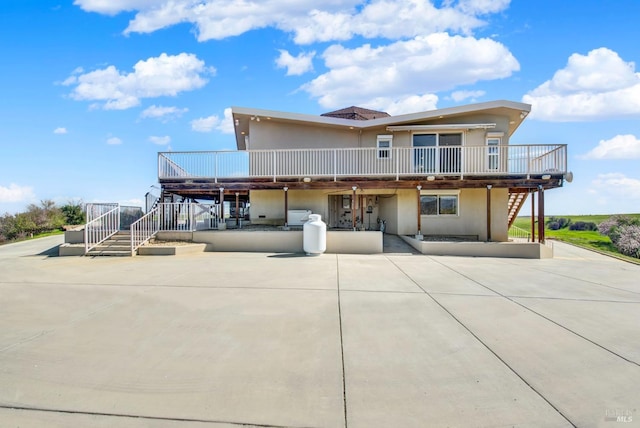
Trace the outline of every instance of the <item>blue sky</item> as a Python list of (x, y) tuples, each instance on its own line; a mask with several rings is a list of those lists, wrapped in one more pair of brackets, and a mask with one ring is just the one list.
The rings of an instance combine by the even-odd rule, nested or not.
[(234, 149), (230, 105), (314, 114), (354, 105), (398, 114), (501, 99), (531, 103), (533, 111), (511, 140), (515, 144), (568, 143), (570, 168), (575, 176), (574, 182), (546, 194), (548, 214), (640, 213), (640, 73), (636, 65), (640, 59), (639, 0), (602, 1), (416, 0), (241, 0), (3, 0), (0, 4), (0, 74), (0, 145), (0, 213), (13, 213), (46, 198), (62, 204), (72, 200), (117, 202), (142, 206), (144, 196), (157, 182), (156, 152)]

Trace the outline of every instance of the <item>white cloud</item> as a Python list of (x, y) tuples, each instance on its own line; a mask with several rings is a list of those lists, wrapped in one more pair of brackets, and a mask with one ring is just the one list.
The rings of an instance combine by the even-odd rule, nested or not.
[(53, 133), (56, 134), (67, 134), (68, 132), (66, 128), (62, 127), (57, 127), (59, 128), (54, 129)]
[(206, 67), (204, 61), (200, 60), (193, 54), (182, 53), (177, 55), (168, 55), (164, 53), (157, 57), (153, 57), (137, 62), (132, 73), (123, 73), (111, 65), (106, 68), (82, 74), (73, 74), (62, 83), (67, 86), (75, 86), (71, 94), (72, 99), (104, 102), (102, 107), (106, 109), (126, 109), (139, 105), (141, 98), (151, 98), (163, 96), (175, 96), (180, 92), (193, 90), (203, 87), (207, 82), (204, 76), (215, 73), (212, 67)]
[(510, 0), (462, 0), (458, 2), (445, 1), (441, 7), (436, 7), (431, 0), (326, 0), (322, 2), (315, 0), (263, 0), (259, 2), (232, 2), (228, 0), (76, 0), (75, 4), (86, 11), (113, 15), (123, 11), (137, 11), (124, 32), (148, 33), (181, 23), (191, 23), (196, 27), (198, 40), (222, 39), (257, 29), (271, 27), (293, 34), (294, 41), (299, 44), (340, 40), (347, 40), (355, 36), (370, 38), (382, 37), (391, 39), (408, 38), (435, 32), (453, 32), (467, 34), (486, 23), (479, 17), (500, 12), (509, 7)]
[(300, 75), (313, 70), (312, 60), (315, 55), (315, 52), (301, 53), (298, 56), (294, 57), (286, 50), (279, 50), (280, 55), (276, 60), (276, 64), (278, 68), (287, 68), (286, 76)]
[(191, 126), (193, 131), (200, 132), (211, 132), (215, 127), (219, 125), (220, 119), (215, 115), (199, 118), (191, 121)]
[(640, 199), (640, 180), (638, 179), (628, 177), (621, 173), (608, 173), (606, 174), (600, 174), (592, 182), (594, 189), (599, 193), (614, 197), (619, 196), (628, 199)]
[(480, 90), (473, 91), (463, 90), (458, 91), (451, 92), (450, 98), (456, 102), (460, 102), (467, 99), (471, 99), (474, 103), (477, 98), (484, 96), (487, 92)]
[(640, 159), (640, 140), (633, 135), (628, 134), (624, 135), (618, 135), (608, 140), (601, 140), (597, 146), (580, 158), (585, 159)]
[(106, 143), (109, 145), (118, 145), (122, 144), (122, 140), (120, 138), (116, 137), (109, 137), (108, 139), (107, 137)]
[(79, 6), (84, 10), (88, 12), (96, 12), (104, 14), (113, 15), (124, 11), (128, 11), (150, 7), (163, 3), (163, 0), (84, 0), (75, 0), (73, 4)]
[(421, 96), (417, 95), (413, 95), (398, 99), (395, 99), (387, 97), (381, 97), (373, 99), (361, 105), (366, 108), (383, 111), (393, 116), (402, 114), (411, 113), (436, 109), (438, 100), (438, 96), (433, 94), (426, 94)]
[(168, 107), (152, 105), (144, 110), (140, 115), (141, 118), (155, 118), (165, 122), (169, 120), (174, 119), (180, 117), (184, 113), (188, 111), (188, 108), (181, 109), (176, 107)]
[(235, 129), (233, 121), (232, 112), (232, 108), (225, 108), (224, 113), (224, 117), (221, 121), (217, 128), (221, 132), (225, 134), (235, 134)]
[(224, 110), (224, 118), (220, 119), (217, 115), (213, 115), (206, 117), (196, 119), (191, 121), (192, 130), (198, 132), (211, 132), (215, 130), (225, 134), (233, 134), (235, 131), (233, 123), (232, 111), (230, 107)]
[(524, 96), (523, 101), (532, 105), (531, 118), (550, 121), (582, 121), (612, 118), (623, 116), (640, 116), (640, 73), (635, 73), (635, 63), (625, 62), (615, 51), (605, 48), (591, 50), (586, 56), (576, 53), (569, 57), (566, 67), (556, 72), (552, 78)]
[(11, 203), (27, 201), (33, 199), (35, 196), (31, 187), (27, 186), (22, 186), (12, 183), (7, 187), (0, 185), (0, 203)]
[(392, 97), (397, 101), (417, 94), (426, 94), (450, 89), (460, 84), (472, 84), (481, 80), (489, 80), (507, 77), (519, 69), (519, 63), (504, 45), (490, 39), (476, 39), (471, 37), (451, 36), (445, 33), (437, 33), (391, 44), (386, 46), (374, 47), (368, 44), (354, 49), (349, 49), (339, 45), (330, 46), (322, 55), (329, 70), (301, 88), (318, 98), (321, 105), (327, 108), (333, 108), (355, 104), (363, 104), (380, 97)]
[(171, 136), (151, 136), (147, 139), (151, 142), (158, 145), (166, 145), (170, 144), (171, 140)]

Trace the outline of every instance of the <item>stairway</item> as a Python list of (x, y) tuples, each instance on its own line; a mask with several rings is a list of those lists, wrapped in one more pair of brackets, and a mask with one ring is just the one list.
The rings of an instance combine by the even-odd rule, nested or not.
[(122, 256), (131, 257), (131, 233), (127, 229), (116, 233), (104, 242), (90, 250), (86, 255), (89, 256)]
[(518, 189), (510, 189), (509, 193), (508, 208), (508, 227), (511, 227), (517, 217), (519, 212), (527, 198), (529, 193), (528, 190)]

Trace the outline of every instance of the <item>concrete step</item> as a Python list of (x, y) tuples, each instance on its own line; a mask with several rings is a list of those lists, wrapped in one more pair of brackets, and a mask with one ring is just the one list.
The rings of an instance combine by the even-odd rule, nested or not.
[(86, 256), (111, 256), (130, 257), (131, 255), (130, 249), (126, 250), (127, 251), (121, 250), (102, 250), (97, 247), (88, 252)]

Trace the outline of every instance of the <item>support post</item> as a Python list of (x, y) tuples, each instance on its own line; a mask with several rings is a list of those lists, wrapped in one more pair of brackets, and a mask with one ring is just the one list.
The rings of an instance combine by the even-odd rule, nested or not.
[(530, 192), (531, 200), (531, 242), (535, 242), (536, 240), (535, 218), (535, 190), (531, 188)]
[(240, 212), (239, 196), (239, 192), (236, 192), (235, 195), (235, 207), (236, 227), (239, 227), (240, 223), (239, 216)]
[(284, 225), (283, 230), (289, 230), (288, 223), (288, 187), (286, 186), (283, 188), (284, 192)]
[(356, 193), (357, 187), (353, 185), (352, 189), (353, 193), (352, 194), (352, 210), (351, 208), (352, 216), (352, 226), (354, 231), (356, 231)]
[(421, 230), (421, 192), (422, 186), (420, 185), (416, 185), (417, 193), (417, 233), (415, 237), (416, 240), (422, 241), (424, 237), (423, 236)]
[(364, 205), (363, 201), (364, 199), (364, 195), (362, 194), (359, 195), (360, 213), (360, 218), (361, 228), (364, 229)]
[(220, 221), (218, 225), (218, 229), (222, 230), (226, 229), (225, 215), (224, 206), (224, 188), (222, 187), (219, 189), (220, 193)]
[(491, 215), (491, 193), (492, 185), (487, 185), (487, 198), (486, 207), (487, 211), (486, 216), (487, 221), (486, 225), (487, 233), (487, 240), (488, 242), (492, 241), (492, 237), (491, 222), (492, 222)]
[(542, 184), (538, 188), (538, 237), (539, 243), (545, 243), (545, 232), (544, 209), (544, 190)]

